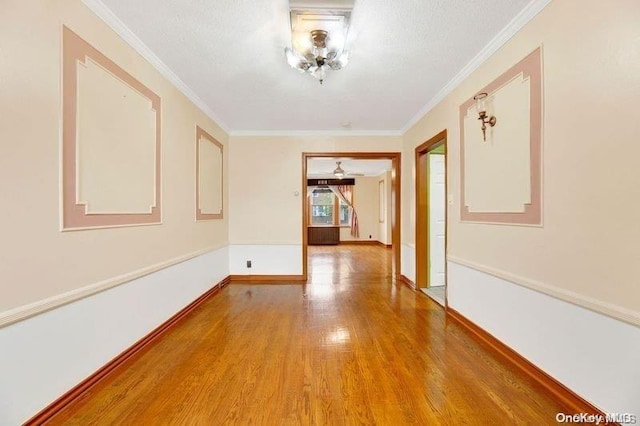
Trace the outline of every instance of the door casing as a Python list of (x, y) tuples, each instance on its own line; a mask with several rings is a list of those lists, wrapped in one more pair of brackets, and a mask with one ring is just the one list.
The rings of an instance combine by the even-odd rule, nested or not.
[[(416, 219), (416, 233), (415, 237), (416, 245), (416, 288), (423, 288), (429, 286), (428, 260), (429, 258), (428, 246), (429, 238), (429, 209), (428, 205), (429, 193), (429, 172), (428, 165), (429, 153), (444, 144), (445, 150), (445, 196), (448, 197), (448, 187), (446, 167), (446, 160), (448, 155), (447, 144), (447, 131), (445, 129), (415, 148), (416, 182), (415, 181)], [(448, 237), (447, 233), (448, 227), (448, 203), (445, 199), (445, 258), (447, 251)], [(446, 258), (445, 260), (445, 287), (447, 277)]]
[(401, 197), (400, 185), (401, 179), (401, 152), (317, 152), (313, 153), (305, 152), (302, 155), (302, 198), (303, 217), (302, 224), (302, 239), (303, 243), (302, 248), (303, 275), (305, 282), (308, 278), (308, 246), (307, 221), (309, 206), (306, 198), (307, 186), (307, 161), (311, 158), (370, 159), (388, 159), (392, 161), (391, 197), (392, 213), (391, 212), (392, 232), (393, 268), (396, 279), (400, 279), (400, 253)]

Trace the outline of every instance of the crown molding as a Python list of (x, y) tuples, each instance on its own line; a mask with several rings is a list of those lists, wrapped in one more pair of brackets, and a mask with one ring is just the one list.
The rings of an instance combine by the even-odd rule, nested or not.
[(102, 20), (128, 44), (154, 67), (177, 88), (206, 115), (228, 134), (231, 132), (225, 124), (201, 98), (183, 81), (141, 40), (100, 0), (81, 0), (85, 5)]
[(320, 136), (340, 136), (342, 137), (347, 136), (356, 137), (360, 136), (383, 137), (401, 137), (404, 133), (396, 129), (395, 131), (378, 130), (368, 131), (364, 130), (360, 131), (356, 130), (265, 130), (259, 131), (233, 131), (229, 133), (229, 137), (272, 137), (276, 136), (281, 137), (298, 137), (302, 136), (307, 137)]
[(488, 59), (551, 2), (551, 0), (533, 0), (517, 15), (473, 58), (426, 104), (412, 117), (402, 129), (400, 133), (404, 134), (432, 109), (437, 105), (473, 72)]
[(378, 136), (394, 137), (402, 136), (414, 125), (458, 86), (465, 79), (491, 56), (552, 1), (550, 0), (533, 0), (517, 15), (468, 63), (428, 102), (413, 116), (401, 130), (380, 130), (368, 131), (338, 130), (246, 130), (232, 131), (194, 91), (190, 88), (159, 58), (100, 0), (82, 0), (82, 2), (134, 49), (141, 55), (201, 110), (230, 136), (242, 137), (247, 136)]

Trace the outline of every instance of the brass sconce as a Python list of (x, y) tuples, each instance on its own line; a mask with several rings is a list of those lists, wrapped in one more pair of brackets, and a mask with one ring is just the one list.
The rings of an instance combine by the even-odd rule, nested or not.
[(482, 125), (481, 129), (483, 134), (483, 141), (487, 142), (486, 141), (486, 124), (489, 124), (492, 128), (496, 123), (496, 117), (494, 116), (487, 117), (487, 110), (485, 101), (488, 95), (485, 91), (474, 96), (473, 98), (476, 102), (476, 111), (478, 112), (479, 116), (478, 120), (481, 120)]

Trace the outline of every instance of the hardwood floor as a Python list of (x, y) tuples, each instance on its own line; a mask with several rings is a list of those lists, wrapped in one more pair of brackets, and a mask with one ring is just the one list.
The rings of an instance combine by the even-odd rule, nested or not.
[(442, 308), (423, 294), (391, 281), (391, 250), (373, 246), (311, 247), (309, 251), (310, 282), (306, 285), (264, 285), (232, 284), (210, 299), (149, 348), (123, 364), (118, 370), (52, 419), (49, 424), (255, 424), (278, 425), (318, 424), (377, 424), (384, 425), (415, 424), (555, 424), (555, 413), (569, 411), (529, 378), (503, 362), (488, 349), (479, 344), (456, 323), (447, 320)]

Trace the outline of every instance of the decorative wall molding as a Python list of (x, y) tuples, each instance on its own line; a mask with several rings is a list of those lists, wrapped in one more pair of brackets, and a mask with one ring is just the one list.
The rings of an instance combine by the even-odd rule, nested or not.
[[(201, 221), (206, 220), (223, 219), (224, 199), (224, 146), (208, 133), (197, 125), (196, 127), (196, 220)], [(214, 169), (209, 171), (211, 181), (204, 183), (201, 175), (207, 174), (203, 167), (206, 160), (204, 156), (202, 143), (208, 143), (215, 148), (212, 155), (217, 157), (217, 150), (219, 150), (219, 170), (216, 170), (218, 164), (208, 164)], [(203, 205), (204, 203), (202, 191), (213, 193), (208, 195), (214, 197), (212, 203), (216, 206), (212, 209), (218, 211), (205, 211)], [(217, 161), (213, 158), (208, 161), (214, 163)], [(219, 197), (219, 201), (214, 199)], [(216, 188), (217, 184), (220, 187)]]
[[(64, 25), (63, 30), (63, 96), (62, 149), (62, 230), (157, 224), (161, 222), (161, 102), (160, 97)], [(79, 66), (91, 64), (96, 65), (108, 75), (112, 76), (115, 82), (122, 84), (147, 100), (155, 118), (149, 124), (151, 143), (155, 137), (154, 158), (150, 159), (151, 174), (146, 178), (154, 181), (149, 196), (151, 204), (149, 213), (137, 211), (133, 213), (112, 213), (103, 206), (98, 213), (89, 213), (88, 200), (81, 200), (82, 169), (79, 147), (81, 132), (80, 124), (82, 111), (79, 104), (81, 98)], [(118, 211), (122, 208), (115, 208), (111, 211)]]
[(56, 308), (88, 297), (98, 293), (172, 266), (224, 247), (210, 247), (193, 252), (158, 263), (124, 274), (104, 280), (76, 289), (6, 311), (0, 313), (0, 328), (40, 314)]
[(225, 124), (201, 98), (191, 89), (150, 49), (100, 0), (81, 0), (85, 5), (102, 20), (130, 46), (144, 58), (203, 112), (228, 134), (229, 130)]
[(549, 4), (552, 0), (533, 0), (517, 15), (473, 58), (426, 104), (406, 124), (399, 133), (404, 134), (451, 93), (455, 88), (467, 78), (488, 59), (505, 44), (522, 28), (529, 22)]
[[(528, 225), (542, 225), (542, 66), (541, 47), (537, 49), (476, 93), (487, 92), (490, 98), (499, 96), (502, 90), (513, 82), (527, 83), (521, 87), (529, 90), (523, 101), (528, 104), (529, 112), (524, 114), (529, 130), (518, 137), (515, 126), (509, 133), (502, 134), (502, 139), (494, 141), (491, 137), (491, 127), (487, 132), (487, 142), (477, 141), (481, 133), (479, 127), (469, 126), (477, 133), (465, 134), (467, 114), (474, 104), (473, 96), (467, 100), (459, 107), (460, 147), (460, 205), (462, 221), (488, 223)], [(500, 207), (474, 211), (468, 199), (466, 173), (474, 169), (467, 170), (467, 163), (471, 163), (469, 156), (470, 147), (466, 145), (474, 143), (486, 144), (482, 151), (474, 150), (476, 157), (485, 151), (484, 155), (494, 156), (498, 155), (509, 156), (505, 161), (528, 165), (529, 171), (524, 178), (523, 193), (516, 195), (517, 200), (507, 200), (507, 204), (520, 206), (517, 209)], [(510, 175), (505, 172), (505, 176), (491, 177), (489, 181), (511, 185), (521, 180), (515, 175)], [(495, 175), (495, 166), (476, 159), (476, 168), (480, 168), (485, 174)], [(516, 155), (518, 143), (522, 145), (520, 154), (521, 158)], [(521, 167), (517, 167), (512, 174), (520, 171)], [(501, 122), (498, 116), (497, 128)], [(491, 189), (499, 192), (495, 187)]]
[(76, 401), (90, 389), (104, 380), (112, 373), (117, 370), (120, 365), (147, 347), (167, 333), (176, 325), (180, 323), (186, 316), (212, 297), (220, 292), (223, 288), (229, 284), (230, 280), (228, 276), (215, 284), (207, 291), (150, 332), (81, 382), (25, 422), (25, 425), (41, 425), (46, 423), (65, 408)]
[(475, 339), (488, 345), (494, 352), (519, 369), (569, 407), (572, 413), (588, 413), (598, 415), (605, 417), (603, 412), (534, 364), (504, 343), (454, 309), (447, 307), (446, 312), (447, 316), (457, 322), (469, 332)]
[(315, 137), (313, 136), (321, 137), (330, 136), (343, 137), (347, 136), (356, 137), (364, 136), (377, 137), (399, 137), (403, 136), (404, 132), (397, 130), (393, 130), (389, 131), (385, 130), (372, 130), (368, 131), (362, 130), (266, 130), (244, 131), (237, 130), (239, 131), (232, 131), (228, 134), (233, 137)]
[(593, 311), (636, 326), (640, 326), (640, 312), (635, 311), (622, 307), (608, 303), (548, 284), (514, 274), (495, 268), (487, 266), (451, 255), (447, 255), (447, 261), (471, 268), (476, 270), (510, 282), (539, 292)]
[(414, 125), (458, 86), (463, 81), (499, 49), (551, 2), (551, 0), (533, 0), (517, 15), (470, 61), (426, 104), (408, 121), (402, 129), (390, 131), (383, 130), (377, 131), (312, 130), (304, 131), (274, 130), (231, 130), (195, 92), (191, 89), (143, 42), (107, 7), (99, 0), (82, 0), (82, 2), (165, 77), (210, 118), (214, 121), (228, 134), (235, 137), (264, 136), (402, 136)]

